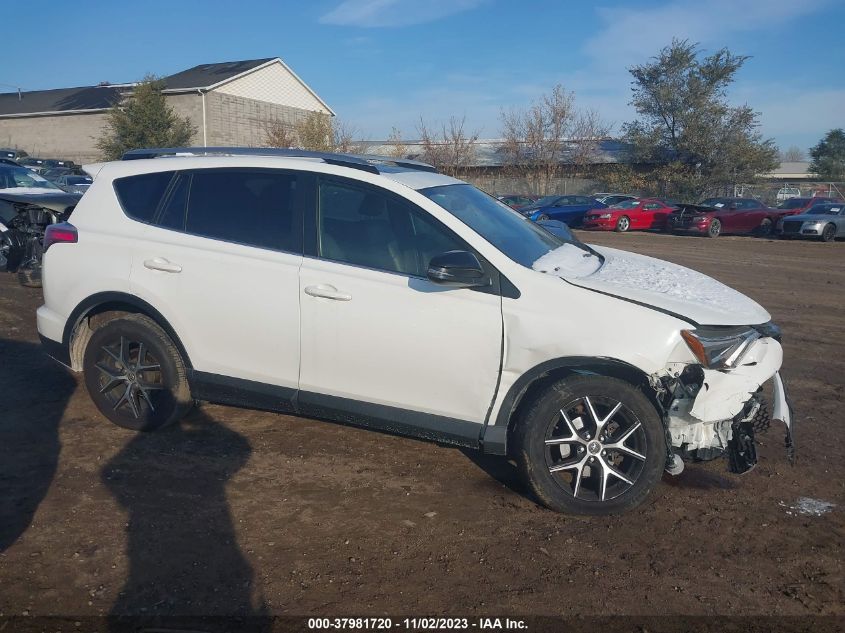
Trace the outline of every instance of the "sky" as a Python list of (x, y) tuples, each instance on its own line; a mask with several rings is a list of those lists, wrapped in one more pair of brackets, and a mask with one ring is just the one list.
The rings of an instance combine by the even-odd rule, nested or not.
[(783, 148), (796, 146), (806, 151), (833, 127), (845, 127), (845, 0), (642, 0), (589, 2), (582, 0), (147, 0), (136, 2), (79, 0), (69, 5), (10, 3), (4, 10), (4, 39), (5, 62), (0, 73), (0, 91), (31, 90), (135, 81), (150, 73), (162, 76), (205, 63), (280, 56), (363, 140), (384, 140), (395, 125), (406, 139), (415, 138), (420, 117), (433, 126), (454, 116), (466, 118), (466, 129), (486, 138), (500, 137), (500, 112), (513, 108), (525, 108), (559, 83), (573, 92), (579, 106), (595, 109), (618, 132), (623, 122), (633, 120), (629, 66), (647, 61), (675, 37), (698, 42), (706, 54), (726, 47), (736, 54), (750, 56), (729, 92), (730, 101), (758, 110), (762, 133)]

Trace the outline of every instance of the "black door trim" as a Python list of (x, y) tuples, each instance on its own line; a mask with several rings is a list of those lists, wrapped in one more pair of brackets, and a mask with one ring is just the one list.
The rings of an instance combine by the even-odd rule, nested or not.
[(313, 418), (328, 420), (404, 436), (415, 437), (440, 443), (479, 449), (483, 424), (432, 414), (312, 392), (298, 391), (293, 388), (268, 384), (188, 369), (188, 378), (193, 398), (226, 405), (300, 415)]

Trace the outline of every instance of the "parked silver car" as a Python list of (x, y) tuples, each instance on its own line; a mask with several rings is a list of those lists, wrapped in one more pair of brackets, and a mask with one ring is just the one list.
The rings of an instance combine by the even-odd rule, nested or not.
[(833, 241), (838, 237), (845, 237), (845, 203), (840, 202), (815, 205), (806, 213), (785, 217), (778, 222), (778, 233), (783, 238), (815, 238), (827, 242)]

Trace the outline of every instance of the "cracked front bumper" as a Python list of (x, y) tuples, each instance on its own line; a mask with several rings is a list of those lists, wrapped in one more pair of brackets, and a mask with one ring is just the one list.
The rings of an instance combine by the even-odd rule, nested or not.
[(742, 411), (746, 403), (761, 385), (777, 374), (781, 366), (783, 358), (782, 348), (775, 339), (766, 337), (756, 340), (742, 357), (741, 365), (728, 371), (705, 369), (703, 383), (689, 412), (692, 417), (706, 423), (732, 419)]

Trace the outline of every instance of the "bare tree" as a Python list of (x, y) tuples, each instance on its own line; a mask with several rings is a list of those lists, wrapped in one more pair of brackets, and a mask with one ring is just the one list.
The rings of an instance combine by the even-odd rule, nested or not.
[(806, 153), (799, 147), (794, 145), (780, 152), (780, 158), (781, 162), (801, 162), (806, 160)]
[(369, 142), (361, 139), (356, 140), (355, 136), (361, 136), (358, 128), (345, 121), (335, 119), (332, 123), (333, 136), (334, 142), (334, 150), (341, 153), (362, 154), (366, 153), (369, 146)]
[(401, 132), (397, 127), (392, 127), (391, 132), (387, 140), (387, 142), (390, 147), (387, 153), (390, 156), (394, 158), (405, 158), (408, 153), (408, 148), (402, 138)]
[(296, 146), (297, 142), (295, 128), (277, 119), (264, 124), (265, 143), (267, 147), (288, 148)]
[(595, 110), (587, 109), (576, 113), (571, 130), (571, 136), (568, 142), (568, 163), (574, 176), (582, 176), (588, 166), (592, 165), (599, 161), (599, 153), (601, 141), (607, 138), (611, 130), (611, 126), (601, 119), (600, 115)]
[(334, 135), (332, 121), (330, 116), (326, 114), (318, 112), (311, 112), (301, 121), (296, 126), (297, 145), (303, 149), (326, 152), (332, 151), (335, 138)]
[(294, 126), (283, 122), (277, 119), (264, 124), (265, 136), (264, 141), (266, 146), (272, 147), (289, 148), (293, 147), (317, 151), (335, 151), (343, 153), (364, 153), (368, 145), (366, 141), (354, 139), (359, 134), (356, 127), (344, 121), (330, 119), (327, 115), (314, 112)]
[(554, 182), (562, 173), (562, 167), (566, 139), (571, 137), (576, 117), (573, 93), (567, 91), (560, 85), (556, 85), (550, 94), (544, 95), (527, 110), (512, 109), (501, 114), (502, 130), (502, 145), (500, 149), (508, 166), (526, 175), (532, 183), (534, 191), (544, 194), (549, 194)]
[(475, 145), (479, 136), (479, 131), (465, 132), (465, 117), (459, 118), (452, 116), (447, 123), (442, 123), (440, 133), (430, 128), (421, 117), (417, 128), (419, 133), (422, 150), (422, 159), (450, 176), (458, 177), (471, 164), (475, 156)]

